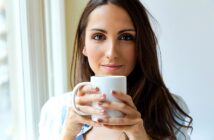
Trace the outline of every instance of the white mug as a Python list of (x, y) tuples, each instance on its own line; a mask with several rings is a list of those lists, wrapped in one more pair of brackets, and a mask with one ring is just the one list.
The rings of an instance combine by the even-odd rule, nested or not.
[[(105, 93), (106, 95), (106, 99), (107, 101), (120, 102), (119, 100), (112, 96), (112, 90), (115, 91), (121, 92), (126, 94), (127, 92), (127, 86), (126, 77), (124, 76), (91, 76), (90, 81), (91, 82), (84, 82), (77, 84), (73, 90), (72, 97), (73, 95), (73, 103), (72, 103), (74, 111), (81, 115), (89, 115), (82, 112), (77, 109), (75, 103), (75, 99), (76, 93), (77, 93), (79, 88), (85, 85), (91, 85), (99, 88), (99, 94)], [(112, 110), (107, 110), (107, 115), (110, 117), (121, 117), (122, 115), (122, 113), (118, 111)], [(91, 117), (93, 121), (97, 121), (97, 120), (102, 117), (97, 115), (92, 115)], [(92, 102), (92, 106), (98, 109), (100, 109), (100, 108), (97, 102), (94, 102), (93, 104)]]

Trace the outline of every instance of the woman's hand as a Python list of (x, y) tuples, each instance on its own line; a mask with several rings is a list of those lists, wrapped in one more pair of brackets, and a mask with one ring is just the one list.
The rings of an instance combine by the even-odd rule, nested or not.
[(143, 121), (141, 117), (141, 113), (139, 112), (134, 104), (132, 99), (131, 96), (130, 96), (126, 94), (114, 91), (112, 93), (113, 96), (122, 101), (123, 102), (110, 102), (106, 101), (104, 102), (100, 102), (99, 105), (105, 109), (110, 110), (117, 110), (123, 113), (124, 115), (123, 117), (119, 118), (107, 118), (99, 119), (99, 122), (103, 124), (104, 126), (109, 128), (121, 130), (128, 136), (130, 140), (149, 140), (149, 137), (146, 132), (144, 128)]
[(91, 103), (94, 102), (101, 102), (105, 100), (105, 95), (103, 95), (97, 94), (99, 90), (98, 88), (94, 88), (88, 85), (81, 88), (80, 88), (78, 92), (75, 100), (77, 108), (81, 111), (87, 114), (90, 114), (87, 116), (83, 116), (79, 115), (72, 109), (71, 104), (72, 99), (68, 99), (67, 103), (69, 107), (68, 106), (68, 110), (65, 122), (64, 123), (61, 135), (61, 140), (70, 140), (74, 139), (75, 140), (76, 135), (81, 131), (82, 127), (83, 124), (87, 124), (91, 126), (99, 126), (101, 125), (97, 122), (92, 121), (90, 115), (101, 115), (105, 116), (105, 111), (101, 109), (101, 110), (96, 109), (90, 106)]
[(104, 94), (98, 94), (99, 90), (99, 88), (88, 85), (86, 86), (82, 86), (84, 87), (80, 88), (75, 99), (75, 103), (78, 110), (86, 114), (91, 115), (105, 115), (105, 110), (101, 109), (97, 109), (91, 106), (92, 103), (97, 102), (101, 102), (106, 100), (106, 95)]

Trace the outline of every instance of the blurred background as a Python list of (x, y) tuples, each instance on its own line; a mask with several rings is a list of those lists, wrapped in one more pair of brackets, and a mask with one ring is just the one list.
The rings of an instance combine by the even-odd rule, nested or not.
[(160, 1), (156, 0), (141, 0), (145, 5), (157, 21), (154, 25), (159, 41), (159, 45), (161, 50), (162, 64), (162, 70), (164, 79), (172, 93), (174, 93), (182, 96), (186, 102), (193, 118), (193, 127), (192, 140), (213, 140), (214, 138), (213, 128), (214, 124), (213, 117), (214, 119), (214, 108), (213, 110), (214, 102), (214, 43), (214, 0), (163, 0)]
[[(38, 124), (41, 106), (51, 97), (62, 94), (70, 90), (69, 81), (69, 72), (74, 35), (80, 14), (88, 0), (38, 0), (34, 1), (24, 0), (0, 0), (0, 115), (0, 134), (1, 140), (38, 140)], [(192, 140), (214, 140), (213, 126), (214, 110), (211, 106), (214, 106), (214, 60), (214, 26), (214, 0), (182, 0), (178, 1), (174, 0), (140, 0), (154, 17), (157, 20), (151, 19), (154, 29), (158, 37), (162, 63), (161, 62), (163, 76), (165, 81), (169, 87), (170, 91), (183, 97), (189, 107), (193, 121), (194, 130), (191, 136)]]
[[(6, 45), (7, 40), (6, 21), (6, 14), (4, 2), (1, 0), (0, 3), (0, 115), (1, 113), (0, 118), (1, 123), (0, 128), (0, 136), (4, 136), (3, 139), (7, 139), (7, 136), (3, 135), (3, 133), (5, 130), (5, 128), (9, 128), (11, 124), (10, 125), (11, 115), (10, 96), (9, 86), (8, 61), (8, 51)], [(5, 133), (10, 133), (9, 131), (11, 130), (7, 129)]]

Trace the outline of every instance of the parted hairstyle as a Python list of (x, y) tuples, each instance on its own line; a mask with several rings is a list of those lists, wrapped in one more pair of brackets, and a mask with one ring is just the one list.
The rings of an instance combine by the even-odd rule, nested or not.
[(90, 67), (88, 61), (87, 57), (82, 54), (83, 49), (85, 44), (85, 33), (90, 13), (97, 7), (111, 3), (124, 9), (129, 15), (134, 25), (136, 32), (136, 36), (135, 41), (137, 52), (137, 60), (135, 67), (131, 73), (127, 77), (128, 93), (132, 98), (144, 122), (144, 126), (146, 131), (151, 138), (157, 140), (162, 140), (165, 138), (172, 140), (176, 140), (175, 132), (180, 131), (181, 127), (187, 128), (192, 130), (192, 118), (177, 104), (172, 95), (166, 86), (163, 80), (159, 67), (157, 49), (158, 51), (157, 39), (155, 34), (151, 26), (149, 18), (149, 13), (143, 5), (139, 0), (90, 0), (86, 6), (81, 16), (77, 29), (75, 41), (74, 45), (73, 56), (71, 66), (71, 87), (74, 87), (77, 83), (90, 80), (90, 76), (94, 75), (94, 73)]

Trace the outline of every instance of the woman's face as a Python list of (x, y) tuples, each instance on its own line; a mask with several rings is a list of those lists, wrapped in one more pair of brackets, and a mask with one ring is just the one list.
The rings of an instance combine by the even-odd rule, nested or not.
[(85, 41), (85, 45), (83, 51), (83, 53), (88, 59), (89, 64), (95, 75), (122, 75), (127, 76), (131, 73), (134, 68), (136, 61), (136, 53), (135, 40), (136, 32), (133, 24), (131, 19), (126, 11), (119, 7), (115, 5), (111, 4), (107, 4), (96, 8), (97, 9), (93, 10), (89, 17), (89, 20), (86, 29)]

